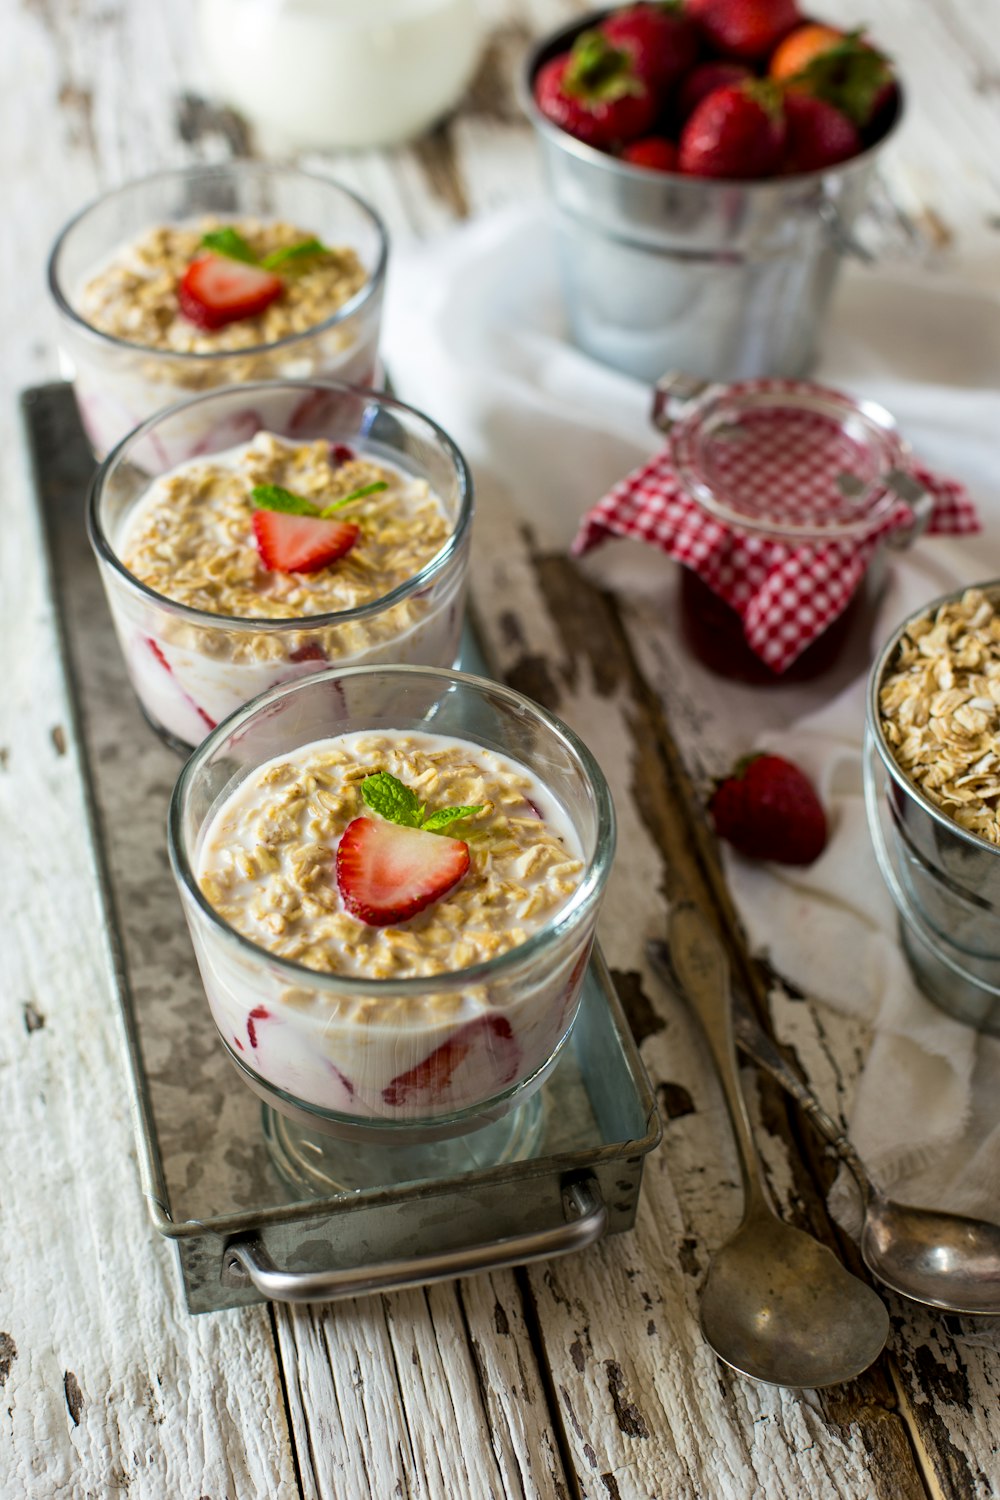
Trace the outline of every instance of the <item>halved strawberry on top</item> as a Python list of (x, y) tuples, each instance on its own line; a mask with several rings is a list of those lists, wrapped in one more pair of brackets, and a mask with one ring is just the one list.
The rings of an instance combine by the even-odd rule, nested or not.
[(274, 510), (258, 509), (253, 512), (252, 521), (258, 549), (264, 566), (270, 571), (308, 573), (319, 571), (347, 553), (359, 538), (360, 528), (355, 524), (338, 519), (295, 514)]
[(178, 286), (178, 300), (181, 313), (190, 321), (205, 329), (214, 329), (261, 313), (280, 295), (284, 287), (282, 279), (272, 272), (240, 260), (209, 252), (196, 258), (187, 268)]
[(447, 893), (467, 872), (471, 861), (467, 843), (444, 835), (391, 822), (360, 817), (351, 821), (341, 838), (336, 857), (337, 885), (348, 912), (368, 925), (385, 926), (408, 920)]

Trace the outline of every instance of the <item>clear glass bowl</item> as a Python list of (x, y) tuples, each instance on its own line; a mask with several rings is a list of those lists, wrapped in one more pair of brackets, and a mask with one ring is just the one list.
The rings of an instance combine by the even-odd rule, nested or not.
[[(337, 383), (279, 381), (213, 392), (166, 410), (140, 426), (113, 450), (95, 474), (88, 501), (87, 525), (129, 675), (145, 715), (164, 740), (185, 754), (231, 713), (268, 688), (338, 665), (402, 662), (445, 667), (454, 664), (459, 650), (473, 511), (472, 480), (461, 453), (439, 427), (417, 411), (379, 393)], [(426, 479), (439, 498), (453, 529), (447, 543), (424, 568), (381, 598), (349, 610), (284, 619), (231, 617), (188, 607), (153, 591), (130, 573), (118, 556), (117, 543), (132, 511), (154, 479), (176, 467), (171, 460), (181, 433), (201, 457), (229, 449), (261, 430), (298, 442), (321, 439), (350, 448), (412, 476)]]
[[(377, 382), (377, 350), (388, 246), (382, 221), (366, 203), (336, 182), (286, 167), (240, 161), (162, 172), (133, 182), (103, 196), (72, 219), (57, 239), (49, 261), (49, 285), (59, 315), (60, 349), (66, 375), (72, 378), (83, 425), (99, 460), (137, 424), (188, 394), (254, 380), (328, 375), (367, 387)], [(315, 327), (269, 344), (235, 350), (175, 352), (133, 343), (97, 329), (80, 313), (80, 296), (87, 281), (120, 248), (152, 227), (196, 221), (206, 215), (228, 219), (253, 218), (288, 221), (314, 234), (327, 245), (354, 249), (370, 279), (347, 303)], [(179, 429), (169, 459), (176, 464), (192, 454)]]
[[(190, 758), (177, 782), (169, 814), (169, 852), (213, 1017), (225, 1047), (248, 1083), (277, 1111), (331, 1134), (402, 1142), (464, 1135), (511, 1111), (547, 1077), (574, 1022), (599, 908), (614, 852), (614, 810), (605, 780), (591, 754), (569, 729), (525, 697), (503, 685), (452, 671), (397, 667), (332, 670), (263, 695), (219, 727)], [(323, 974), (271, 954), (230, 927), (206, 900), (195, 879), (201, 840), (220, 805), (261, 764), (333, 735), (356, 731), (417, 730), (461, 738), (500, 752), (528, 769), (565, 812), (581, 844), (585, 863), (580, 883), (562, 908), (520, 946), (481, 964), (435, 976), (389, 980)], [(448, 1068), (427, 1065), (440, 1048), (450, 1048)]]

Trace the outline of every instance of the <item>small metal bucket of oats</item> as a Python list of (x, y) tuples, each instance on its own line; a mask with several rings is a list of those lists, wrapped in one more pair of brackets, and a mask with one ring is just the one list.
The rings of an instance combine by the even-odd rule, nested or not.
[[(913, 614), (896, 630), (872, 668), (868, 690), (866, 788), (869, 825), (882, 872), (900, 911), (903, 947), (923, 991), (950, 1013), (987, 1030), (1000, 1033), (1000, 579), (945, 595)], [(876, 786), (876, 756), (882, 770), (881, 787)]]

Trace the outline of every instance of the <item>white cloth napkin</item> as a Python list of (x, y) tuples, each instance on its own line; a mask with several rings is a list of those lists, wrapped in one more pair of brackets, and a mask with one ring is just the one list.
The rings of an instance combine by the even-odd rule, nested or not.
[[(911, 1201), (1000, 1219), (1000, 1044), (951, 1019), (920, 995), (899, 949), (894, 906), (877, 870), (865, 818), (861, 778), (864, 684), (862, 676), (825, 707), (763, 742), (801, 764), (817, 783), (831, 819), (832, 837), (822, 858), (806, 871), (751, 864), (726, 853), (727, 874), (752, 943), (788, 979), (831, 1007), (863, 1017), (874, 1033), (849, 1122), (853, 1140), (881, 1186)], [(595, 363), (573, 347), (565, 330), (552, 245), (541, 206), (530, 205), (465, 227), (436, 243), (397, 256), (390, 280), (384, 353), (397, 390), (446, 426), (467, 454), (484, 507), (515, 496), (546, 546), (569, 546), (583, 510), (657, 446), (648, 419), (649, 392), (644, 385)], [(877, 399), (891, 411), (923, 462), (966, 483), (983, 516), (984, 534), (961, 540), (929, 538), (895, 561), (872, 644), (883, 641), (905, 613), (959, 584), (1000, 576), (1000, 467), (995, 460), (1000, 408), (1000, 304), (930, 277), (902, 279), (868, 273), (842, 288), (818, 378)], [(838, 1183), (834, 1209), (850, 1222), (852, 1198)]]

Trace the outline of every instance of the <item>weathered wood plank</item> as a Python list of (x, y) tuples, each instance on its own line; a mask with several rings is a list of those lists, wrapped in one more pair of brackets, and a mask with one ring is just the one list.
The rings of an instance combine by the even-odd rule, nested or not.
[[(898, 1307), (891, 1371), (899, 1406), (883, 1373), (831, 1397), (779, 1395), (724, 1376), (701, 1345), (692, 1310), (707, 1250), (722, 1240), (738, 1214), (736, 1172), (716, 1090), (677, 1003), (654, 984), (638, 955), (660, 912), (655, 892), (697, 887), (706, 870), (678, 840), (661, 777), (674, 773), (654, 708), (660, 697), (685, 725), (700, 714), (702, 735), (684, 751), (695, 774), (719, 751), (710, 717), (675, 672), (658, 595), (636, 601), (622, 579), (625, 629), (651, 695), (623, 660), (566, 629), (576, 584), (561, 562), (535, 555), (518, 531), (487, 523), (477, 549), (479, 601), (501, 662), (519, 683), (571, 716), (613, 774), (632, 860), (610, 890), (605, 939), (661, 1096), (667, 1141), (650, 1166), (638, 1235), (552, 1268), (344, 1308), (277, 1313), (277, 1343), (262, 1312), (189, 1320), (167, 1251), (154, 1243), (133, 1178), (122, 1068), (93, 911), (79, 784), (65, 713), (13, 405), (15, 389), (55, 372), (52, 339), (21, 275), (9, 277), (0, 383), (0, 471), (6, 530), (0, 554), (0, 644), (7, 692), (0, 731), (0, 871), (11, 935), (0, 948), (7, 1119), (2, 1151), (8, 1277), (0, 1365), (12, 1436), (11, 1494), (48, 1495), (298, 1495), (300, 1481), (283, 1407), (283, 1376), (304, 1493), (331, 1496), (403, 1494), (592, 1495), (922, 1495), (921, 1466), (933, 1493), (957, 1497), (993, 1493), (1000, 1468), (991, 1431), (999, 1366), (993, 1340)], [(37, 267), (64, 217), (97, 188), (175, 160), (220, 158), (253, 143), (239, 120), (212, 106), (195, 46), (191, 0), (167, 6), (118, 0), (31, 0), (10, 9), (0, 65), (0, 125), (12, 170), (1, 233), (6, 267)], [(973, 13), (936, 0), (915, 15), (909, 0), (845, 5), (900, 59), (918, 105), (887, 155), (885, 185), (866, 230), (887, 257), (928, 263), (989, 287), (1000, 211), (995, 142), (1000, 61), (994, 0)], [(586, 8), (569, 0), (489, 0), (497, 40), (468, 108), (418, 150), (309, 158), (374, 199), (399, 244), (523, 195), (539, 180), (530, 134), (513, 109), (509, 84), (523, 38)], [(777, 1026), (834, 1109), (849, 1098), (865, 1040), (857, 1025), (801, 1001), (780, 1001)], [(824, 1223), (814, 1177), (802, 1166), (784, 1108), (763, 1092), (761, 1133), (772, 1182), (794, 1215)], [(556, 1406), (551, 1412), (529, 1325), (538, 1321)], [(612, 611), (604, 639), (624, 643)], [(579, 1478), (563, 1474), (560, 1441)], [(804, 1135), (815, 1172), (823, 1161)]]
[[(193, 1321), (185, 1311), (171, 1251), (157, 1241), (147, 1218), (135, 1168), (124, 1069), (96, 905), (77, 765), (41, 564), (41, 541), (32, 508), (16, 402), (17, 389), (55, 372), (51, 332), (42, 303), (42, 270), (51, 239), (72, 208), (118, 169), (107, 131), (121, 96), (108, 78), (129, 76), (114, 51), (120, 17), (111, 11), (101, 25), (76, 10), (41, 4), (5, 8), (0, 109), (8, 175), (0, 257), (5, 267), (4, 336), (0, 370), (0, 469), (4, 538), (0, 553), (0, 645), (4, 690), (0, 724), (0, 892), (7, 925), (0, 949), (0, 1048), (5, 1124), (2, 1140), (4, 1279), (0, 1372), (7, 1429), (2, 1491), (31, 1500), (116, 1494), (272, 1497), (298, 1495), (288, 1424), (280, 1399), (280, 1371), (266, 1311)], [(141, 106), (136, 110), (137, 170), (169, 147), (169, 118), (160, 143), (148, 136)]]

